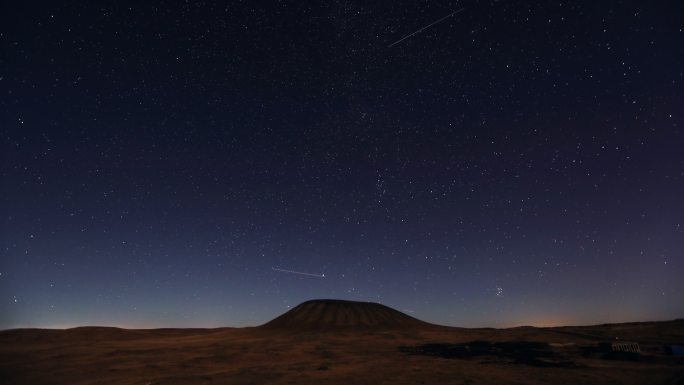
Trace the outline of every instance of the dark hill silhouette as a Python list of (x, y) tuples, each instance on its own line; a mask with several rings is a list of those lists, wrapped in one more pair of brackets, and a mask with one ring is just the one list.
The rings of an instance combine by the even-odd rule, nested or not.
[(280, 316), (260, 327), (268, 329), (321, 330), (346, 328), (351, 329), (361, 329), (374, 328), (381, 329), (433, 327), (437, 326), (419, 320), (386, 306), (377, 303), (324, 299), (322, 300), (310, 300), (297, 306)]

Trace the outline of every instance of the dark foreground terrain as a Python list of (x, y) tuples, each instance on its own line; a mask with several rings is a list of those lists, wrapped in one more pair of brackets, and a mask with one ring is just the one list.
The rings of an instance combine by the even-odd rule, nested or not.
[[(684, 384), (684, 358), (666, 355), (663, 345), (684, 343), (684, 320), (559, 328), (467, 329), (434, 326), (414, 319), (381, 305), (352, 303), (339, 301), (313, 301), (305, 303), (264, 326), (251, 328), (126, 330), (117, 328), (87, 327), (63, 330), (21, 329), (0, 332), (0, 383), (17, 384), (400, 384)], [(605, 346), (616, 339), (639, 342), (642, 353), (613, 353)]]

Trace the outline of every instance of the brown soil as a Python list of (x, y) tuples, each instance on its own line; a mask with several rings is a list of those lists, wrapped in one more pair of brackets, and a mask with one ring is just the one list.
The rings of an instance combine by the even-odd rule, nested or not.
[[(126, 330), (115, 328), (90, 327), (61, 330), (19, 329), (0, 332), (0, 383), (5, 384), (460, 384), (684, 384), (684, 360), (664, 354), (663, 343), (682, 344), (684, 340), (684, 320), (660, 322), (554, 328), (470, 329), (443, 327), (427, 324), (378, 304), (359, 304), (331, 301), (305, 303), (264, 326), (252, 328)], [(642, 354), (617, 356), (602, 351), (599, 345), (616, 339), (640, 342)]]

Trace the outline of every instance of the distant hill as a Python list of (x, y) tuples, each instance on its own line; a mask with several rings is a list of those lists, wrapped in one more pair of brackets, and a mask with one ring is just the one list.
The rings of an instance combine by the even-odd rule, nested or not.
[(423, 328), (437, 326), (419, 320), (384, 305), (376, 303), (326, 299), (320, 300), (310, 300), (299, 305), (260, 327), (265, 329), (320, 330), (384, 328), (388, 329), (405, 328)]

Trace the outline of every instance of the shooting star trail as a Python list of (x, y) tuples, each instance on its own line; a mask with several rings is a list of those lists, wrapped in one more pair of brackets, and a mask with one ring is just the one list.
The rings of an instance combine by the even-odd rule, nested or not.
[(425, 26), (418, 30), (400, 39), (389, 45), (388, 46), (387, 48), (390, 48), (395, 45), (431, 27), (452, 16), (464, 10), (466, 8), (461, 8), (437, 20), (426, 26)]
[(325, 274), (316, 274), (304, 272), (289, 270), (272, 267), (273, 272), (274, 271), (286, 273), (295, 274), (313, 277), (321, 278), (325, 278)]

